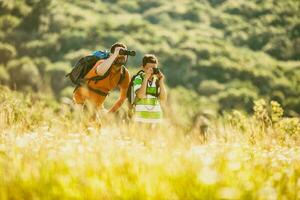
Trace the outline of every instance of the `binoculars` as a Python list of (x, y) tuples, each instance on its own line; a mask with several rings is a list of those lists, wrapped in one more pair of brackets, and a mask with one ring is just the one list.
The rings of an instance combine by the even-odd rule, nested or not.
[(119, 54), (119, 55), (123, 55), (134, 56), (137, 54), (135, 53), (137, 52), (123, 49), (120, 49)]
[(159, 74), (160, 73), (160, 69), (158, 68), (153, 68), (153, 74)]

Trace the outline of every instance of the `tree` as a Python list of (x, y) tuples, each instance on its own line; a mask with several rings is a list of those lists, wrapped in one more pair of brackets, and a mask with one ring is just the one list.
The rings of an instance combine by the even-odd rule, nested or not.
[(16, 51), (15, 47), (9, 44), (5, 43), (0, 43), (0, 63), (6, 64), (7, 62), (16, 56)]
[(41, 83), (41, 78), (38, 70), (37, 67), (29, 57), (22, 57), (22, 58), (8, 62), (7, 67), (7, 69), (11, 77), (10, 84), (11, 87), (19, 90), (31, 88), (32, 90), (36, 91), (40, 89)]

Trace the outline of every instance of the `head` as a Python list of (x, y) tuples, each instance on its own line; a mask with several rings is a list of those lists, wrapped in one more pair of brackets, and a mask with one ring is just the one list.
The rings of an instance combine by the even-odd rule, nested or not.
[(149, 68), (157, 68), (158, 64), (158, 60), (155, 55), (151, 54), (148, 54), (144, 55), (142, 62), (144, 63), (142, 63), (143, 65), (143, 69), (145, 70)]
[[(117, 66), (115, 67), (120, 67), (125, 64), (127, 60), (127, 56), (123, 55), (118, 55), (118, 56), (114, 62), (113, 65)], [(127, 49), (126, 45), (122, 43), (118, 42), (114, 44), (111, 47), (110, 52), (113, 53), (114, 53), (116, 48), (119, 47), (123, 47), (121, 48)]]

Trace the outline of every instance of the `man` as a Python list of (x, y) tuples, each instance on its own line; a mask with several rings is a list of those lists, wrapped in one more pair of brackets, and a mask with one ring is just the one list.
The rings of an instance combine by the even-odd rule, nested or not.
[(158, 60), (153, 54), (148, 54), (143, 57), (143, 68), (142, 72), (135, 76), (133, 83), (133, 88), (136, 95), (134, 103), (134, 114), (133, 118), (135, 122), (151, 124), (157, 124), (161, 122), (163, 117), (162, 112), (161, 105), (165, 104), (167, 96), (164, 81), (165, 77), (161, 71), (157, 68), (158, 64)]
[[(103, 104), (109, 92), (116, 87), (120, 87), (120, 94), (119, 98), (109, 110), (108, 113), (113, 113), (117, 111), (126, 99), (126, 94), (127, 90), (130, 80), (130, 75), (128, 71), (124, 66), (127, 60), (127, 55), (118, 55), (121, 49), (125, 50), (128, 48), (122, 43), (116, 43), (112, 45), (110, 51), (111, 53), (108, 59), (103, 60), (99, 60), (90, 71), (86, 74), (85, 79), (87, 80), (85, 85), (79, 87), (74, 91), (73, 96), (74, 102), (78, 104), (84, 104), (88, 102), (92, 104), (98, 109), (104, 109)], [(89, 80), (90, 78), (98, 76), (98, 80)]]

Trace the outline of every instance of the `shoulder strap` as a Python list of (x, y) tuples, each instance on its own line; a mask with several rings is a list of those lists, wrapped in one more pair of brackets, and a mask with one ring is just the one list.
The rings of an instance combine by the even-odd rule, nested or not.
[(121, 75), (119, 81), (118, 80), (118, 85), (122, 83), (121, 82), (125, 79), (126, 73), (126, 69), (124, 65), (122, 65), (121, 71)]
[(141, 70), (137, 72), (131, 79), (130, 85), (132, 85), (136, 77), (140, 76), (143, 82), (144, 77), (143, 74), (144, 72), (145, 71)]
[(143, 75), (144, 71), (142, 70), (138, 71), (137, 74), (132, 78), (134, 78), (140, 75), (140, 76), (143, 81), (144, 77)]
[(97, 75), (88, 79), (84, 79), (90, 81), (95, 81), (96, 83), (101, 80), (105, 79), (110, 73), (111, 69), (111, 67), (103, 74), (105, 75)]
[(157, 87), (156, 91), (156, 95), (154, 96), (159, 97), (160, 93), (159, 90), (160, 86), (159, 83), (159, 79), (157, 79), (156, 82), (156, 87)]
[[(138, 71), (132, 78), (131, 78), (127, 92), (127, 96), (129, 103), (129, 104), (131, 107), (134, 103), (134, 96), (133, 83), (135, 79), (135, 78), (143, 73), (143, 70)], [(141, 76), (142, 81), (143, 80), (143, 76)]]

